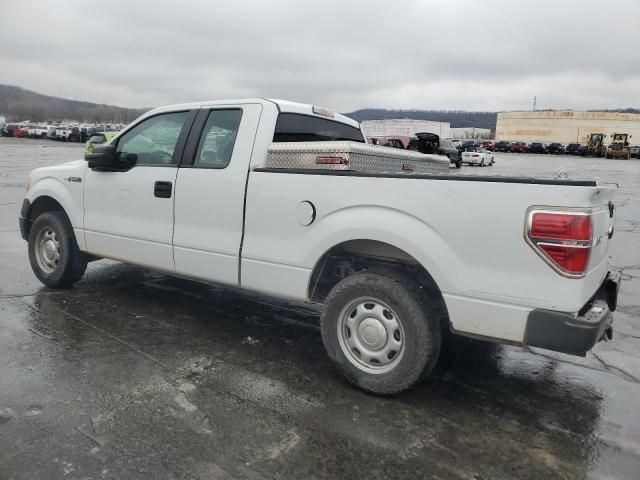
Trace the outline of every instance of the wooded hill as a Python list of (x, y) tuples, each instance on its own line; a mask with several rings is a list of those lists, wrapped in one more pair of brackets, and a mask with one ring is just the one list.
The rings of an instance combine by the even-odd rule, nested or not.
[(7, 85), (0, 85), (0, 115), (5, 116), (7, 121), (16, 121), (29, 120), (35, 122), (69, 120), (91, 123), (128, 123), (148, 109), (134, 109), (102, 104), (72, 100), (41, 94), (15, 86)]

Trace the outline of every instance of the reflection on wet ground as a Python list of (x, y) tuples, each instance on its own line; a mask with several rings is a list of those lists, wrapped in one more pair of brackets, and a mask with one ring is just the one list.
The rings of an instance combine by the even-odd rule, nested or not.
[(70, 291), (56, 291), (39, 286), (29, 269), (25, 246), (17, 232), (16, 217), (27, 172), (37, 164), (50, 164), (78, 156), (78, 148), (40, 143), (0, 143), (0, 398), (0, 479), (109, 478), (199, 479), (212, 478), (637, 478), (640, 467), (640, 418), (637, 399), (640, 395), (640, 280), (639, 222), (640, 162), (504, 155), (491, 170), (464, 166), (463, 174), (552, 174), (564, 167), (573, 176), (593, 176), (620, 183), (617, 232), (611, 259), (626, 274), (613, 342), (600, 344), (586, 358), (450, 338), (435, 374), (424, 386), (394, 398), (369, 397), (345, 384), (324, 354), (318, 328), (318, 307), (168, 277), (109, 261), (92, 263), (84, 280)]

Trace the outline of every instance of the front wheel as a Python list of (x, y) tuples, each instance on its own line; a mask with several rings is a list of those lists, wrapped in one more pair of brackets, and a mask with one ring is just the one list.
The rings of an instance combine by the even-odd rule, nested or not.
[(431, 372), (437, 361), (441, 344), (441, 332), (437, 316), (421, 290), (409, 280), (393, 273), (375, 273), (365, 272), (350, 276), (338, 283), (328, 295), (321, 318), (321, 329), (323, 341), (328, 354), (348, 381), (366, 392), (383, 395), (397, 394), (417, 384)]
[(28, 245), (29, 260), (34, 273), (41, 282), (49, 287), (60, 288), (68, 287), (82, 278), (87, 266), (87, 256), (79, 250), (71, 224), (65, 214), (59, 211), (51, 211), (40, 214), (33, 223), (30, 229)]

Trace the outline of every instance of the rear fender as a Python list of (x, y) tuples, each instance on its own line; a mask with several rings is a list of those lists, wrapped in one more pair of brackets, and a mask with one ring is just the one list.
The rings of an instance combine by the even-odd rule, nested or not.
[[(440, 265), (447, 265), (447, 271), (459, 271), (460, 261), (438, 232), (418, 218), (400, 210), (379, 206), (364, 206), (360, 205), (334, 211), (316, 221), (315, 229), (318, 242), (311, 246), (309, 254), (304, 264), (314, 268), (327, 252), (337, 245), (353, 240), (370, 240), (385, 243), (401, 250), (415, 259), (432, 277), (442, 292), (452, 290), (453, 286)], [(319, 234), (326, 231), (326, 235)]]

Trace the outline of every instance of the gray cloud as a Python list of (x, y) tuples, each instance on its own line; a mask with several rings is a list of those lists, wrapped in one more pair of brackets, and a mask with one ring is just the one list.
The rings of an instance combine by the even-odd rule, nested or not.
[(634, 47), (640, 43), (640, 32), (636, 25), (640, 12), (638, 0), (613, 0), (604, 4), (574, 0), (552, 1), (445, 0), (392, 2), (380, 1), (336, 1), (312, 2), (290, 1), (113, 1), (102, 3), (70, 0), (56, 1), (7, 2), (0, 15), (0, 83), (16, 84), (48, 94), (137, 107), (196, 100), (254, 96), (283, 98), (324, 105), (342, 112), (369, 106), (383, 107), (502, 110), (530, 108), (533, 95), (537, 95), (539, 108), (610, 108), (640, 105), (640, 63)]

